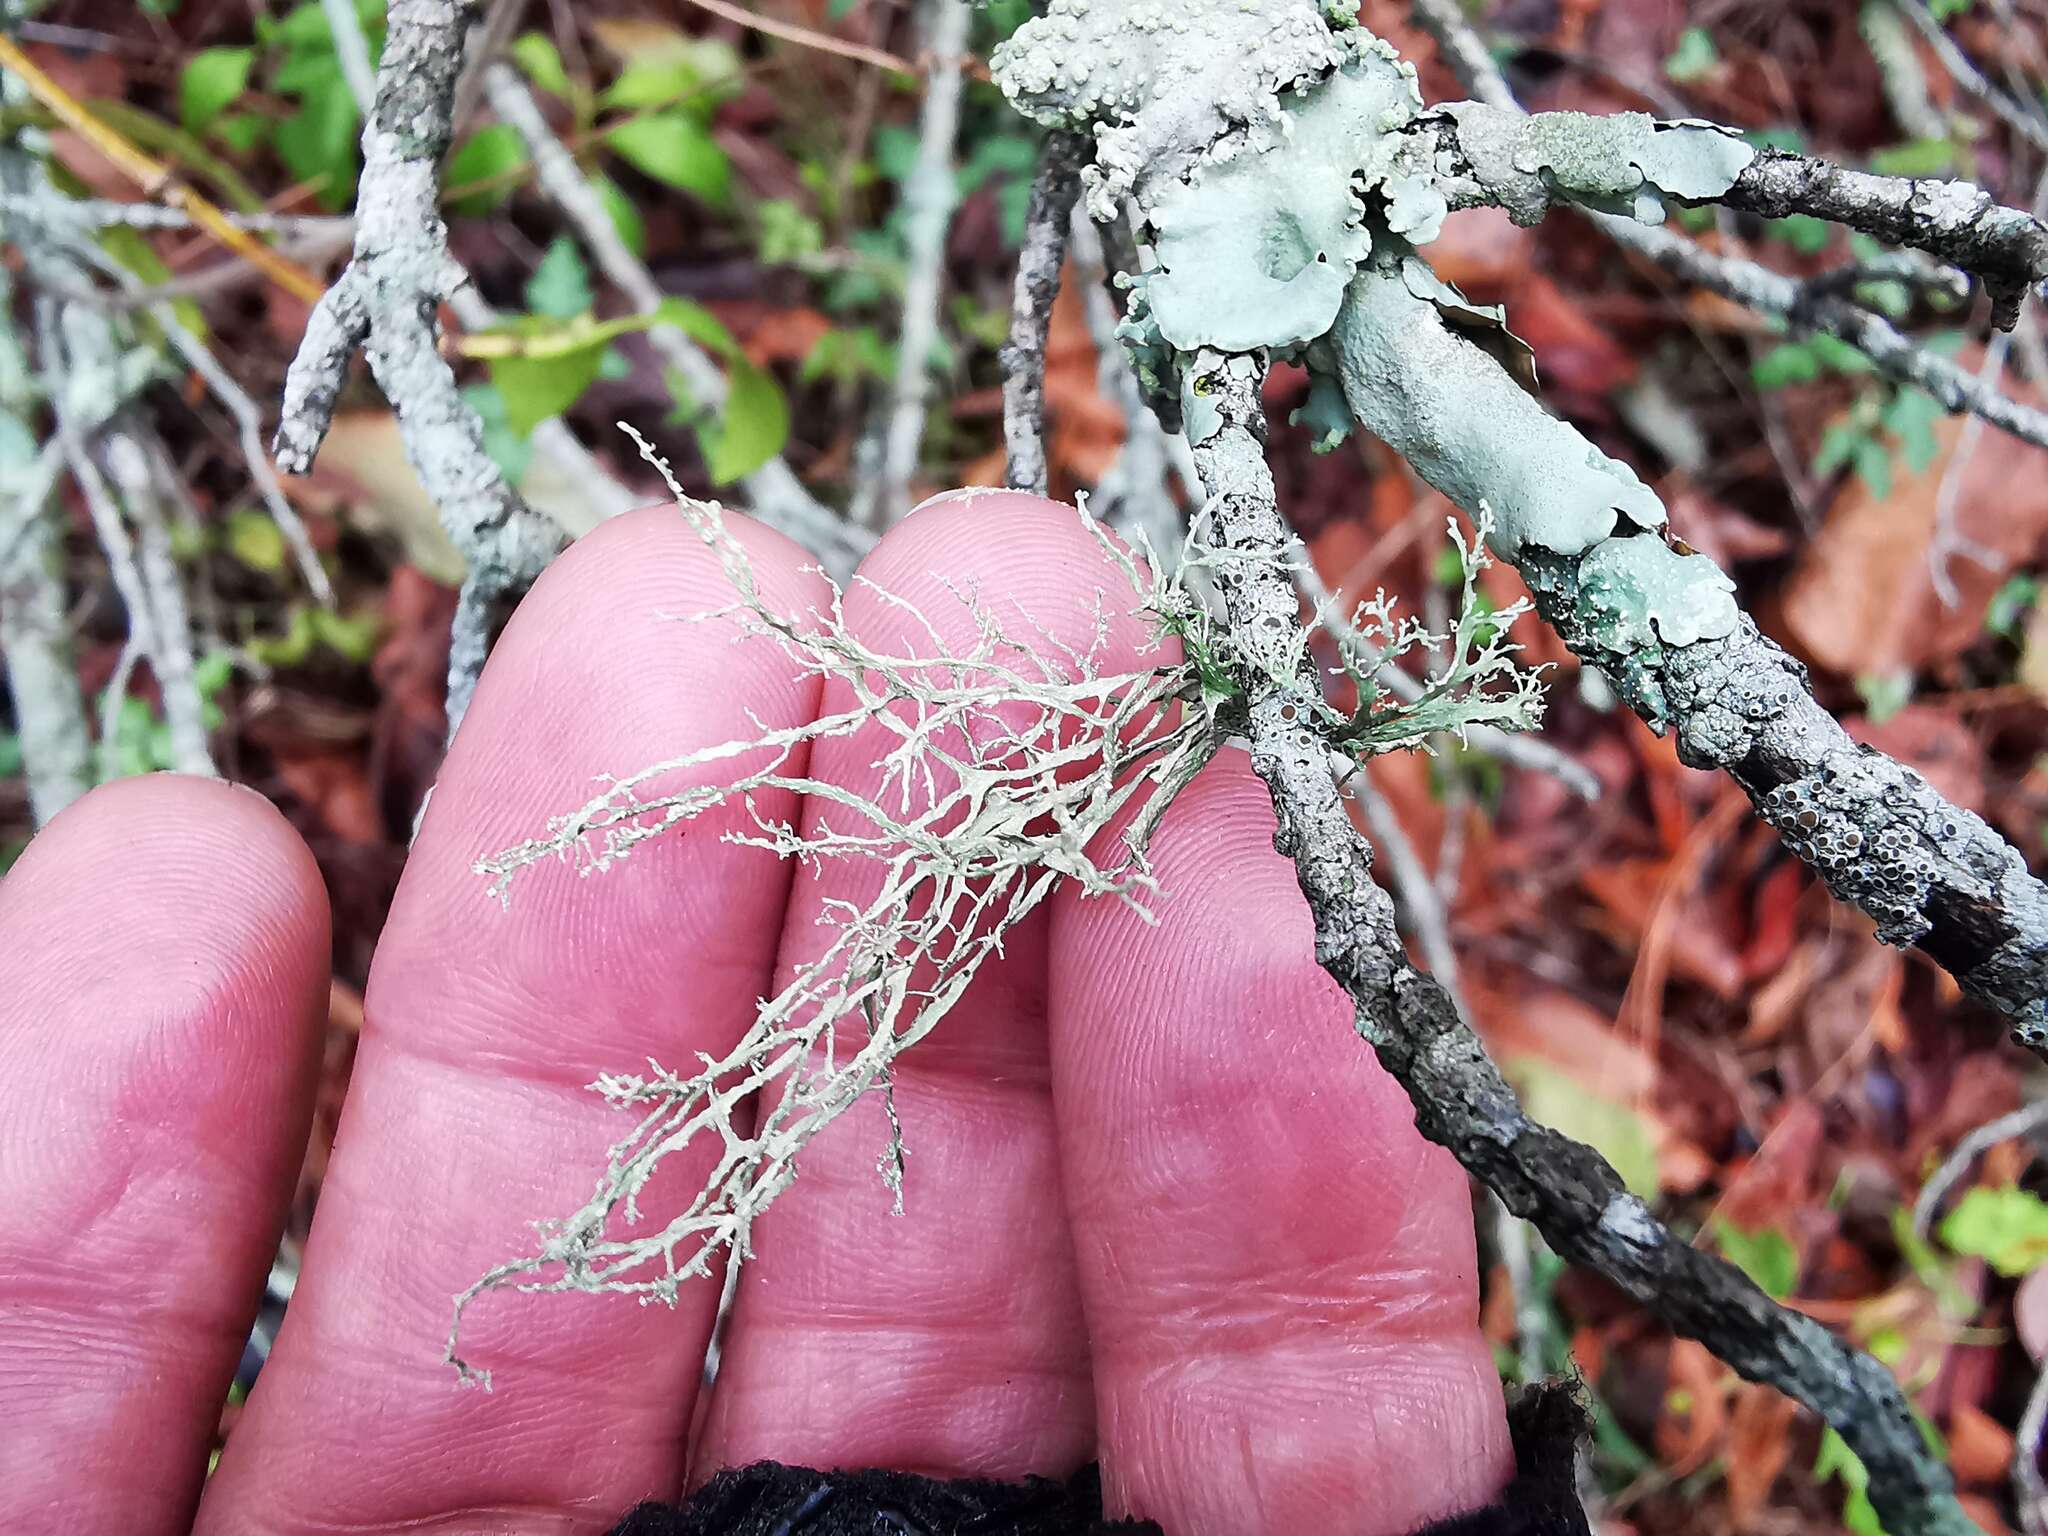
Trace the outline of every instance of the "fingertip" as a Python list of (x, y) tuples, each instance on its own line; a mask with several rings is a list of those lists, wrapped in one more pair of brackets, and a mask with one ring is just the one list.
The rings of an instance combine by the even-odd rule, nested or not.
[(219, 1405), (233, 1372), (305, 1145), (329, 964), (327, 901), (310, 854), (267, 801), (216, 781), (160, 774), (99, 787), (53, 821), (0, 884), (0, 1485), (33, 1508), (40, 1493), (80, 1527), (181, 1532), (197, 1492)]
[(1512, 1468), (1499, 1385), (1477, 1326), (1477, 1272), (1466, 1180), (1448, 1154), (1420, 1139), (1407, 1098), (1354, 1033), (1352, 1005), (1315, 961), (1315, 931), (1289, 862), (1275, 850), (1272, 802), (1241, 751), (1226, 751), (1168, 809), (1151, 844), (1154, 925), (1124, 904), (1062, 892), (1053, 917), (1052, 1062), (1061, 1160), (1095, 1359), (1106, 1489), (1118, 1509), (1190, 1531), (1285, 1532), (1329, 1525), (1387, 1536), (1490, 1499)]

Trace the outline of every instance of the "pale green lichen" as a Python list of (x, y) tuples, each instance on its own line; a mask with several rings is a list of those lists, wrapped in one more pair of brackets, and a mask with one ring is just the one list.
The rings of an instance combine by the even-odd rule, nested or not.
[(1606, 650), (1616, 652), (1651, 650), (1661, 644), (1684, 646), (1733, 632), (1739, 617), (1732, 580), (1707, 556), (1679, 551), (1653, 536), (1607, 538), (1587, 554), (1579, 568), (1579, 600), (1594, 639)]
[(1491, 542), (1511, 561), (1535, 547), (1575, 556), (1615, 533), (1623, 518), (1636, 528), (1657, 529), (1666, 520), (1662, 503), (1628, 466), (1604, 455), (1573, 428), (1549, 415), (1487, 353), (1450, 327), (1436, 302), (1413, 291), (1426, 283), (1418, 261), (1387, 252), (1354, 278), (1330, 339), (1309, 354), (1311, 370), (1334, 376), (1355, 419), (1405, 456), (1425, 479), (1467, 510), (1489, 504), (1497, 523)]
[(1362, 148), (1411, 120), (1421, 105), (1412, 78), (1379, 53), (1367, 48), (1305, 96), (1289, 96), (1279, 121), (1251, 128), (1229, 153), (1197, 166), (1186, 181), (1168, 182), (1148, 204), (1159, 264), (1148, 288), (1154, 321), (1165, 340), (1182, 351), (1292, 349), (1329, 331), (1351, 275), (1372, 246), (1358, 183)]
[(1455, 123), (1457, 145), (1473, 178), (1521, 224), (1535, 224), (1559, 198), (1652, 224), (1664, 221), (1666, 196), (1686, 203), (1711, 199), (1726, 192), (1755, 157), (1756, 150), (1732, 131), (1704, 121), (1662, 121), (1637, 112), (1600, 116), (1563, 112), (1526, 116), (1477, 103), (1462, 103), (1440, 110)]
[(991, 58), (991, 75), (1020, 112), (1048, 126), (1096, 133), (1096, 160), (1086, 175), (1090, 212), (1106, 221), (1144, 177), (1179, 170), (1235, 129), (1276, 119), (1280, 92), (1322, 77), (1349, 56), (1316, 0), (1211, 0), (1207, 3), (1116, 3), (1112, 0), (1050, 0), (1044, 14), (1024, 23)]

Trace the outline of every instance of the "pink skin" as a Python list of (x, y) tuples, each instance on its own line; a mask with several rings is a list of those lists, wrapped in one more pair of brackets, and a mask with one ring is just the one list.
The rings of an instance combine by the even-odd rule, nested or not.
[[(599, 1532), (636, 1498), (671, 1494), (735, 1457), (986, 1473), (1061, 1472), (1099, 1454), (1113, 1502), (1188, 1536), (1331, 1529), (1382, 1536), (1492, 1496), (1511, 1469), (1499, 1395), (1480, 1339), (1464, 1179), (1415, 1135), (1405, 1103), (1350, 1033), (1344, 1003), (1313, 964), (1305, 912), (1271, 840), (1271, 810), (1239, 757), (1217, 762), (1168, 818), (1154, 849), (1168, 891), (1152, 929), (1111, 903), (1055, 900), (903, 1068), (896, 1091), (910, 1147), (906, 1216), (894, 1219), (873, 1168), (881, 1117), (863, 1105), (806, 1156), (803, 1179), (764, 1221), (698, 1445), (688, 1443), (715, 1285), (687, 1286), (674, 1313), (617, 1300), (492, 1294), (465, 1323), (464, 1351), (497, 1374), (493, 1393), (462, 1389), (438, 1359), (452, 1293), (530, 1242), (530, 1220), (579, 1204), (619, 1120), (581, 1086), (602, 1070), (725, 1048), (777, 974), (818, 949), (817, 903), (872, 878), (853, 868), (809, 874), (718, 841), (711, 817), (588, 880), (554, 864), (524, 874), (501, 912), (468, 867), (586, 795), (595, 774), (631, 768), (815, 710), (817, 689), (771, 646), (667, 618), (722, 602), (717, 565), (670, 509), (616, 519), (557, 562), (507, 630), (442, 776), (373, 971), (359, 1061), (300, 1287), (279, 1342), (197, 1514), (200, 1531)], [(100, 790), (46, 831), (0, 888), (0, 1522), (11, 1531), (188, 1530), (214, 1415), (274, 1239), (305, 1128), (326, 967), (327, 911), (310, 859), (271, 809), (242, 792), (167, 777)], [(977, 581), (984, 602), (1078, 639), (1092, 595), (1118, 579), (1068, 509), (1009, 494), (932, 504), (886, 538), (867, 571), (941, 616), (952, 603), (932, 573)], [(737, 520), (770, 600), (801, 609), (821, 596), (793, 546)], [(812, 771), (872, 782), (870, 740), (824, 743)], [(865, 633), (902, 640), (896, 617), (856, 594), (848, 612)], [(694, 1175), (676, 1167), (649, 1208), (657, 1221)], [(1131, 620), (1112, 639), (1131, 661), (1144, 631)]]

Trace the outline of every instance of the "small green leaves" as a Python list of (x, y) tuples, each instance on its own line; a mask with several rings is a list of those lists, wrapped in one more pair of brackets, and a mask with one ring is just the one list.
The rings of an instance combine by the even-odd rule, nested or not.
[(520, 69), (535, 87), (560, 99), (569, 99), (572, 94), (572, 85), (555, 44), (546, 35), (536, 32), (527, 32), (516, 39), (511, 48), (512, 57)]
[(193, 55), (181, 73), (179, 84), (179, 118), (189, 133), (203, 133), (229, 104), (236, 100), (246, 88), (257, 55), (251, 47), (218, 47), (205, 49)]
[(552, 319), (568, 320), (589, 312), (594, 306), (595, 298), (586, 265), (574, 239), (559, 234), (549, 246), (526, 285), (525, 302), (532, 313)]
[(724, 205), (730, 194), (730, 164), (704, 124), (679, 110), (629, 118), (608, 131), (604, 140), (612, 151), (641, 172), (668, 185), (692, 193), (713, 204)]
[(490, 212), (508, 200), (514, 189), (509, 178), (529, 162), (525, 144), (515, 129), (505, 124), (490, 124), (470, 136), (451, 154), (444, 170), (444, 184), (451, 211), (467, 216), (479, 216)]
[(1718, 1216), (1711, 1223), (1720, 1252), (1769, 1295), (1782, 1301), (1796, 1292), (1800, 1276), (1800, 1262), (1798, 1250), (1787, 1236), (1775, 1227), (1745, 1230)]
[(1683, 84), (1706, 78), (1720, 63), (1721, 59), (1710, 33), (1702, 26), (1689, 26), (1681, 33), (1674, 49), (1664, 62), (1664, 72), (1671, 81)]
[(697, 423), (696, 429), (708, 472), (715, 485), (725, 486), (756, 470), (780, 452), (788, 437), (790, 422), (787, 398), (772, 376), (738, 354), (731, 361), (728, 374), (728, 394), (723, 410), (715, 421)]
[(2001, 1274), (2012, 1278), (2024, 1275), (2048, 1259), (2048, 1204), (2030, 1192), (2011, 1185), (1996, 1188), (1976, 1187), (1968, 1190), (1940, 1225), (1941, 1240), (1955, 1252), (1983, 1259)]

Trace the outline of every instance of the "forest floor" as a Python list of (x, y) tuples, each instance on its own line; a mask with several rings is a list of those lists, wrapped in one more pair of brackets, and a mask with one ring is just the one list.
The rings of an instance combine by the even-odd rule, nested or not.
[[(1475, 750), (1378, 758), (1369, 769), (1437, 882), (1478, 1023), (1539, 1117), (1599, 1146), (1670, 1222), (1884, 1359), (1905, 1381), (1986, 1531), (2008, 1531), (2014, 1430), (2048, 1348), (2048, 1171), (2025, 1135), (1996, 1144), (1931, 1221), (1915, 1226), (1914, 1199), (1964, 1132), (2043, 1096), (2023, 1057), (1924, 958), (1886, 948), (1756, 821), (1731, 782), (1691, 771), (1531, 620), (1523, 638), (1555, 671), (1544, 738), (1592, 774), (1598, 799)], [(2041, 862), (2048, 849), (2048, 456), (1882, 381), (1849, 349), (1788, 341), (1733, 305), (1674, 288), (1566, 217), (1530, 231), (1481, 211), (1456, 215), (1431, 253), (1442, 276), (1507, 312), (1537, 356), (1546, 401), (1655, 484), (1680, 537), (1733, 570), (1746, 606), (1811, 668), (1823, 701)], [(696, 427), (642, 333), (618, 333), (560, 410), (620, 479), (660, 496), (613, 421), (638, 422), (706, 495), (712, 467), (778, 451), (821, 499), (844, 505), (889, 381), (906, 252), (899, 192), (915, 153), (920, 81), (820, 40), (919, 58), (911, 8), (878, 0), (761, 0), (753, 9), (811, 35), (776, 39), (691, 4), (531, 5), (516, 53), (560, 135), (597, 174), (661, 290), (702, 307), (764, 403), (748, 429)], [(250, 485), (232, 430), (200, 389), (170, 372), (148, 398), (194, 503), (178, 529), (222, 770), (283, 806), (325, 870), (336, 916), (329, 1068), (294, 1225), (303, 1234), (348, 1073), (366, 970), (444, 734), (441, 699), (457, 562), (404, 460), (393, 416), (360, 372), (315, 474), (288, 487), (338, 588), (332, 612), (312, 600)], [(2023, 208), (2048, 181), (2043, 155), (1985, 111), (1914, 36), (1881, 68), (1867, 8), (1832, 1), (1504, 0), (1480, 16), (1528, 106), (1708, 117), (1856, 165), (1973, 178)], [(1605, 1530), (1676, 1536), (1876, 1529), (1843, 1456), (1809, 1416), (1657, 1326), (1603, 1283), (1533, 1254), (1519, 1318), (1509, 1277), (1525, 1260), (1482, 1204), (1488, 1326), (1508, 1375), (1575, 1367), (1600, 1407), (1593, 1471)], [(357, 128), (320, 11), (249, 0), (53, 0), (24, 44), (65, 90), (229, 204), (319, 216), (348, 206)], [(1035, 141), (970, 62), (919, 494), (1002, 476), (998, 360)], [(1319, 458), (1286, 419), (1307, 381), (1283, 367), (1268, 387), (1280, 497), (1332, 589), (1397, 592), (1426, 612), (1457, 593), (1442, 534), (1449, 505), (1370, 439)], [(481, 106), (464, 126), (447, 176), (453, 248), (499, 310), (554, 322), (626, 311), (532, 185), (518, 141)], [(148, 283), (169, 283), (270, 422), (308, 307), (193, 233), (113, 230), (105, 248)], [(1054, 316), (1048, 373), (1054, 494), (1091, 488), (1116, 454), (1126, 423), (1097, 387), (1097, 350), (1071, 281)], [(1949, 0), (1935, 7), (1969, 57), (2041, 115), (2048, 27), (2039, 4)], [(78, 507), (68, 570), (88, 698), (114, 674), (125, 623)], [(1800, 275), (1856, 258), (1849, 237), (1811, 223), (1708, 220), (1698, 236)], [(526, 471), (524, 379), (462, 362), (508, 470)], [(1428, 100), (1464, 95), (1400, 4), (1367, 0), (1361, 18), (1418, 63)], [(1902, 324), (1971, 362), (1984, 357), (1983, 311), (1950, 313), (1901, 289)], [(53, 154), (81, 192), (128, 202), (142, 193), (74, 134), (57, 131)], [(163, 733), (146, 673), (120, 716), (125, 770), (159, 765)], [(2039, 314), (2001, 361), (2014, 396), (2043, 404)], [(0, 777), (0, 868), (30, 830), (21, 779)], [(997, 4), (976, 21), (980, 60), (1022, 9)], [(1512, 571), (1485, 573), (1496, 603), (1518, 595)], [(347, 238), (303, 260), (331, 276)]]

